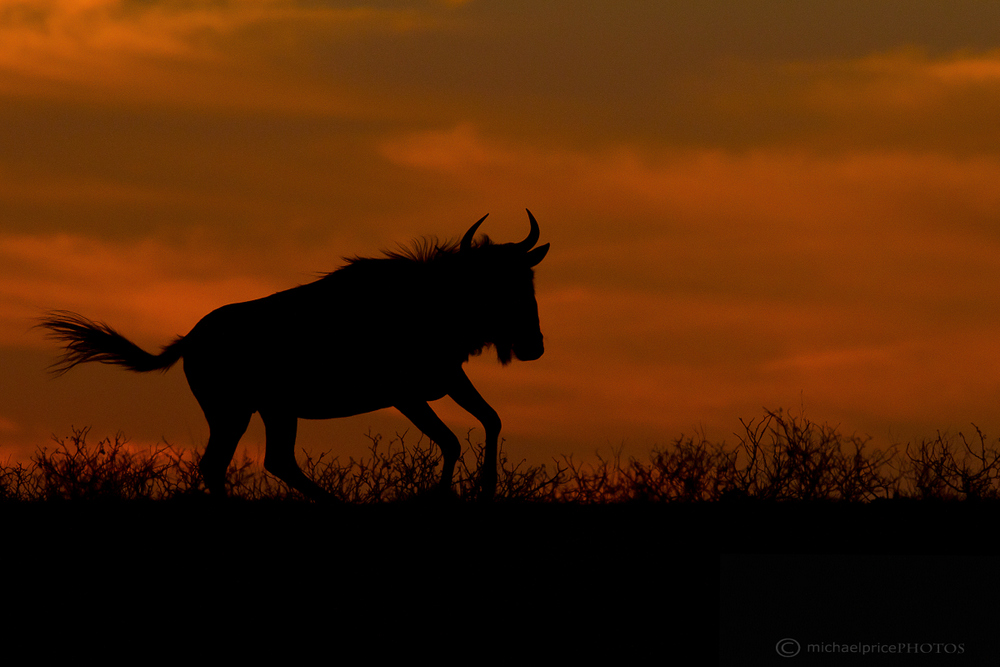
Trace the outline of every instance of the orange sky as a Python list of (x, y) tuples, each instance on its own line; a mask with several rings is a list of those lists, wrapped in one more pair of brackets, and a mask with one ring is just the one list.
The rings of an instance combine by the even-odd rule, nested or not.
[[(70, 309), (110, 323), (149, 348), (158, 348), (219, 305), (269, 294), (338, 267), (341, 256), (370, 255), (420, 236), (456, 237), (484, 213), (492, 214), (483, 229), (497, 240), (520, 240), (528, 230), (523, 208), (532, 209), (552, 250), (537, 271), (537, 292), (547, 352), (540, 360), (501, 368), (486, 357), (470, 362), (469, 375), (502, 415), (510, 457), (538, 462), (622, 444), (634, 455), (702, 428), (711, 439), (732, 441), (740, 421), (779, 407), (871, 436), (880, 444), (977, 426), (1000, 437), (1000, 63), (1000, 6), (977, 1), (705, 2), (312, 2), (241, 0), (220, 3), (94, 0), (0, 1), (0, 358), (0, 444), (3, 458), (22, 455), (76, 425), (103, 437), (121, 429), (136, 442), (203, 447), (208, 430), (180, 371), (141, 377), (103, 366), (81, 367), (54, 381), (44, 371), (57, 352), (30, 324), (45, 309)], [(301, 427), (300, 444), (357, 456), (369, 427), (388, 436), (408, 426), (388, 412)], [(476, 422), (445, 400), (435, 406), (460, 437)], [(253, 451), (263, 440), (259, 422), (244, 440)], [(383, 326), (399, 326), (386, 311)]]

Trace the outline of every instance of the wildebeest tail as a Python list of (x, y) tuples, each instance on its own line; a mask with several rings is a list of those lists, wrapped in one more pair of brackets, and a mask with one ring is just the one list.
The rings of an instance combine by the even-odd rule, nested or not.
[(183, 354), (183, 337), (178, 338), (156, 355), (150, 353), (137, 346), (109, 326), (101, 322), (95, 322), (75, 313), (64, 311), (52, 311), (41, 318), (38, 327), (47, 330), (47, 337), (61, 342), (65, 349), (63, 357), (50, 368), (59, 375), (79, 364), (87, 362), (98, 362), (120, 366), (136, 372), (165, 371), (178, 361)]

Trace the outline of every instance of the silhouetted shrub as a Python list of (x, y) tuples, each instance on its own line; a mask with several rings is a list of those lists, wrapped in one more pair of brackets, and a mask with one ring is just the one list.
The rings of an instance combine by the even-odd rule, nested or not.
[[(763, 501), (843, 501), (856, 503), (888, 498), (996, 500), (1000, 495), (1000, 450), (978, 430), (972, 443), (962, 433), (904, 446), (905, 456), (899, 456), (899, 445), (884, 451), (872, 447), (867, 437), (840, 434), (837, 429), (769, 410), (762, 419), (746, 422), (735, 446), (710, 442), (704, 437), (680, 437), (668, 447), (653, 449), (646, 460), (624, 459), (620, 448), (584, 464), (567, 455), (550, 466), (512, 463), (500, 443), (497, 500), (575, 503)], [(88, 429), (74, 429), (68, 438), (54, 438), (55, 447), (39, 449), (28, 464), (0, 465), (0, 501), (116, 500), (163, 500), (204, 493), (198, 469), (199, 454), (162, 445), (146, 452), (135, 452), (121, 433), (88, 445)], [(306, 474), (340, 501), (355, 504), (391, 503), (436, 494), (441, 454), (422, 434), (410, 445), (405, 432), (387, 441), (379, 434), (368, 433), (368, 454), (345, 462), (327, 453), (306, 456), (302, 466)], [(285, 486), (245, 453), (230, 465), (227, 480), (229, 495), (243, 500), (303, 500), (301, 495)], [(453, 491), (460, 501), (478, 499), (477, 477), (484, 449), (469, 430), (455, 476)]]
[(958, 438), (961, 442), (961, 447), (956, 446), (952, 437), (939, 433), (933, 441), (924, 441), (912, 448), (906, 447), (907, 460), (904, 465), (905, 475), (912, 480), (913, 495), (919, 498), (950, 499), (996, 499), (1000, 493), (1000, 452), (987, 446), (985, 435), (976, 427), (978, 442), (975, 447), (969, 443), (964, 434), (959, 433)]
[(555, 495), (560, 499), (584, 503), (635, 501), (728, 501), (744, 499), (771, 501), (836, 501), (859, 502), (900, 497), (931, 499), (979, 499), (1000, 497), (1000, 450), (987, 444), (985, 436), (977, 429), (978, 441), (974, 448), (961, 433), (961, 451), (946, 437), (922, 443), (903, 460), (898, 457), (898, 445), (886, 451), (871, 447), (869, 438), (839, 433), (836, 429), (777, 411), (767, 411), (760, 421), (742, 422), (744, 429), (735, 448), (709, 442), (704, 438), (679, 438), (668, 449), (654, 448), (647, 461), (621, 459), (621, 450), (613, 450), (610, 459), (597, 454), (597, 463), (579, 464), (567, 456), (568, 479)]
[(805, 419), (769, 411), (760, 422), (743, 422), (745, 434), (741, 436), (736, 456), (726, 468), (728, 476), (721, 485), (724, 494), (770, 500), (840, 500), (856, 502), (888, 497), (901, 481), (890, 476), (889, 466), (895, 451), (889, 453), (869, 447), (869, 438), (855, 435), (845, 436), (833, 428), (815, 424)]
[(127, 447), (128, 440), (120, 433), (111, 438), (102, 439), (96, 446), (89, 446), (86, 441), (90, 429), (74, 429), (68, 438), (54, 438), (55, 449), (40, 448), (32, 460), (34, 481), (28, 494), (31, 499), (48, 500), (129, 500), (161, 498), (186, 489), (184, 478), (191, 479), (191, 468), (183, 464), (184, 456), (166, 445), (149, 453), (135, 453)]
[(0, 469), (0, 501), (16, 501), (34, 496), (37, 485), (37, 479), (34, 474), (34, 466), (27, 466), (23, 463), (19, 462), (12, 466), (9, 462)]

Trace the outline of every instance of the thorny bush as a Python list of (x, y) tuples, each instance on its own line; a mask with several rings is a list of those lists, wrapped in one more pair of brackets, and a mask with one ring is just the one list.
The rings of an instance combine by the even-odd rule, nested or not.
[[(882, 451), (871, 446), (870, 440), (778, 411), (767, 411), (761, 420), (744, 421), (735, 446), (710, 442), (704, 437), (680, 437), (668, 447), (655, 447), (646, 460), (624, 459), (620, 448), (582, 463), (567, 455), (547, 466), (512, 462), (500, 443), (496, 500), (590, 504), (632, 502), (707, 502), (743, 500), (864, 502), (884, 498), (955, 499), (983, 500), (1000, 498), (1000, 448), (976, 428), (975, 439), (938, 433), (935, 439)], [(68, 438), (55, 438), (53, 448), (39, 448), (28, 463), (0, 464), (0, 501), (117, 500), (163, 500), (204, 493), (197, 467), (200, 455), (165, 444), (141, 452), (120, 434), (89, 445), (87, 429), (74, 429)], [(388, 503), (417, 498), (435, 489), (442, 460), (438, 449), (422, 435), (411, 445), (405, 432), (389, 440), (368, 432), (368, 454), (358, 459), (304, 453), (303, 471), (340, 501), (356, 504)], [(261, 468), (246, 452), (228, 470), (229, 495), (248, 500), (303, 498)], [(460, 501), (479, 498), (478, 475), (484, 451), (470, 429), (455, 475), (454, 492)]]

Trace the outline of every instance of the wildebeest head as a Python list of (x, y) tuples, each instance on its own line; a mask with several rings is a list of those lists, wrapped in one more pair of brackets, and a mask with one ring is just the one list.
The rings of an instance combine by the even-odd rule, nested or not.
[(477, 246), (473, 246), (473, 238), (486, 216), (477, 221), (466, 233), (460, 243), (458, 257), (467, 260), (467, 273), (477, 300), (485, 306), (480, 310), (482, 332), (487, 342), (495, 347), (498, 359), (504, 365), (508, 364), (513, 356), (523, 361), (537, 360), (544, 352), (543, 338), (540, 329), (533, 279), (533, 267), (542, 261), (549, 249), (549, 243), (535, 248), (540, 235), (539, 225), (529, 210), (530, 232), (524, 240), (516, 243), (494, 244), (487, 239)]

